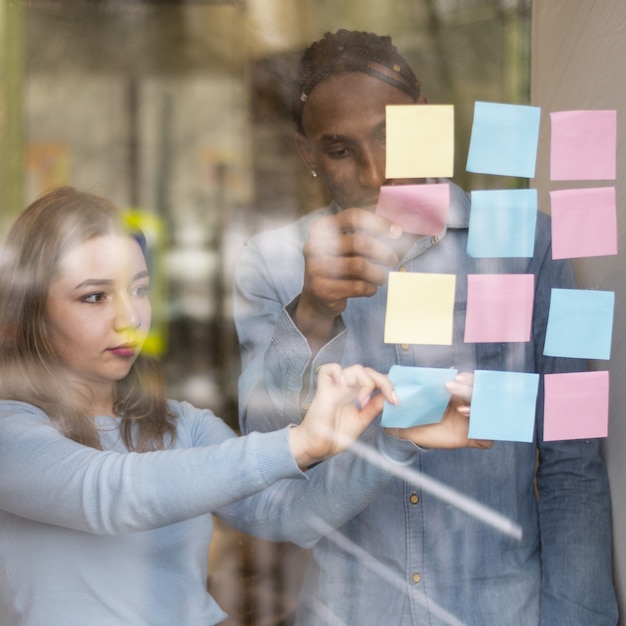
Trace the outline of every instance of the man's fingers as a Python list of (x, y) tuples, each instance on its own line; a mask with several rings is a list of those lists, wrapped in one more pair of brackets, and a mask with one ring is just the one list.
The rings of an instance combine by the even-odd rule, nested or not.
[(396, 253), (388, 244), (363, 231), (358, 231), (340, 234), (336, 233), (331, 234), (312, 230), (304, 249), (305, 258), (309, 261), (313, 259), (362, 258), (388, 268), (395, 267), (399, 261)]
[(469, 439), (469, 447), (481, 449), (488, 449), (492, 448), (494, 442), (490, 440), (474, 439)]
[(385, 242), (364, 231), (356, 231), (343, 235), (339, 241), (341, 254), (346, 256), (361, 257), (377, 263), (385, 267), (390, 268), (395, 267), (399, 262), (398, 256), (392, 248)]
[(361, 256), (381, 264), (387, 267), (394, 267), (399, 261), (395, 252), (385, 240), (390, 239), (396, 239), (402, 235), (402, 228), (378, 216), (362, 209), (348, 209), (335, 215), (321, 217), (311, 225), (308, 241), (305, 247), (305, 254), (339, 256)]
[(336, 216), (337, 223), (342, 232), (350, 232), (363, 231), (368, 233), (372, 236), (378, 238), (399, 239), (403, 233), (402, 229), (399, 225), (395, 224), (371, 211), (360, 208), (349, 208), (339, 212)]
[(381, 286), (387, 282), (387, 271), (380, 265), (360, 256), (342, 256), (336, 257), (325, 255), (309, 258), (307, 264), (307, 271), (312, 280), (324, 280), (361, 282), (375, 286)]

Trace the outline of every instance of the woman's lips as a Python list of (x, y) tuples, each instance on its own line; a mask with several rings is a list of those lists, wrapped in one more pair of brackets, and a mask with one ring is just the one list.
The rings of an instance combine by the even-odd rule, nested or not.
[(129, 357), (134, 356), (135, 352), (135, 346), (131, 345), (122, 345), (109, 349), (110, 352), (118, 356), (123, 357)]

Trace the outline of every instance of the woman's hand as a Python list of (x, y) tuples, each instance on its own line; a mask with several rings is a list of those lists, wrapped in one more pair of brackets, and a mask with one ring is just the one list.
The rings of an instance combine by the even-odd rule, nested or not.
[(385, 400), (394, 404), (399, 404), (392, 385), (387, 376), (372, 369), (357, 365), (342, 369), (338, 364), (327, 364), (319, 368), (316, 394), (310, 407), (301, 424), (290, 429), (289, 434), (289, 442), (292, 454), (300, 467), (305, 467), (329, 457), (345, 449), (354, 442), (382, 410)]
[(459, 373), (454, 380), (445, 385), (452, 396), (442, 420), (438, 423), (403, 429), (399, 428), (386, 428), (388, 433), (398, 438), (409, 439), (421, 447), (430, 448), (462, 448), (466, 447), (487, 449), (492, 447), (493, 441), (474, 439), (468, 438), (470, 406), (473, 384), (473, 373)]

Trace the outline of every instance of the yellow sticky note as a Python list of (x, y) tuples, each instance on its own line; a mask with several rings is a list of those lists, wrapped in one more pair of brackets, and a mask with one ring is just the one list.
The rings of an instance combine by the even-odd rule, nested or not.
[(386, 105), (386, 179), (408, 178), (433, 178), (453, 176), (454, 164), (454, 105)]
[(389, 274), (387, 304), (384, 334), (384, 343), (395, 343), (441, 345), (452, 345), (453, 320), (456, 274), (434, 274), (403, 272), (392, 272)]

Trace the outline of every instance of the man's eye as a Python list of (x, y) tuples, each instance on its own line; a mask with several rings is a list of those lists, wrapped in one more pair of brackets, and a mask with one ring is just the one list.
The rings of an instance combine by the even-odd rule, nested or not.
[(106, 298), (106, 294), (103, 292), (97, 292), (95, 293), (87, 294), (81, 298), (82, 301), (88, 303), (94, 303), (92, 304), (103, 302)]
[(332, 158), (343, 158), (347, 157), (350, 153), (350, 150), (346, 148), (341, 148), (337, 149), (330, 150), (326, 153)]

